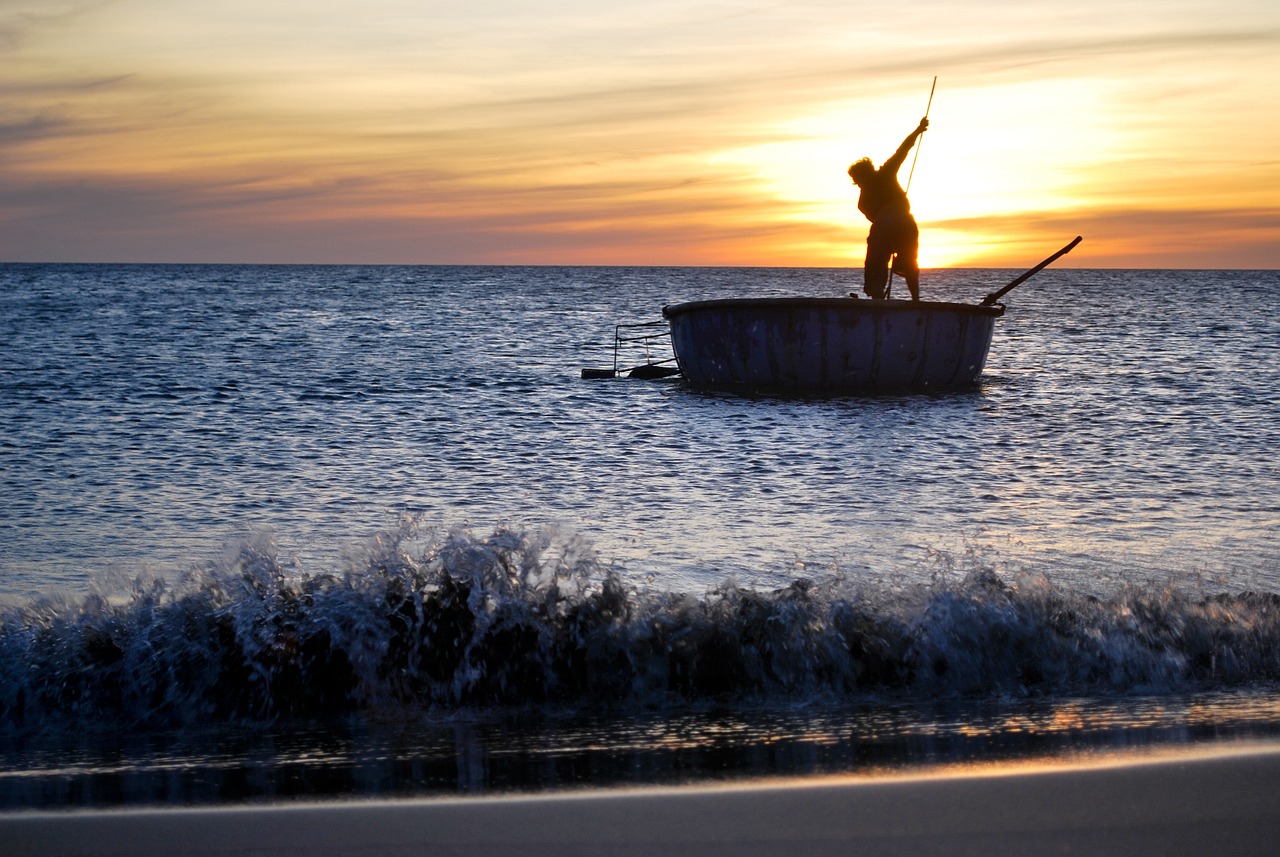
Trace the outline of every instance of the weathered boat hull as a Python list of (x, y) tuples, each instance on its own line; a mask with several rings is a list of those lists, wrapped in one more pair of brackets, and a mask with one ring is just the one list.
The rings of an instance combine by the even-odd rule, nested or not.
[(665, 306), (663, 312), (671, 327), (673, 349), (683, 376), (696, 387), (797, 391), (849, 392), (939, 391), (975, 386), (985, 365), (996, 318), (1003, 314), (1003, 307), (939, 302), (790, 297), (707, 300)]

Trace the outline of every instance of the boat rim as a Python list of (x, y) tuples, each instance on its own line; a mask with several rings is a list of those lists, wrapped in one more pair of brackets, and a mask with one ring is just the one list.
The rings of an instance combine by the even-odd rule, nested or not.
[(669, 319), (683, 313), (705, 309), (801, 307), (831, 309), (872, 309), (892, 311), (908, 311), (926, 309), (964, 312), (991, 317), (998, 317), (1004, 315), (1005, 307), (999, 304), (987, 305), (923, 300), (919, 301), (891, 299), (881, 300), (838, 297), (775, 296), (770, 297), (723, 298), (698, 300), (665, 305), (661, 308), (664, 316)]

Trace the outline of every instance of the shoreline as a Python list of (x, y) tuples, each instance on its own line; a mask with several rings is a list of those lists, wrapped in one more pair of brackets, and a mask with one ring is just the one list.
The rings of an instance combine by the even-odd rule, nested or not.
[(1039, 760), (877, 777), (838, 776), (725, 784), (476, 797), (294, 803), (232, 807), (0, 812), (0, 851), (9, 857), (92, 857), (185, 854), (248, 857), (433, 854), (670, 856), (855, 854), (958, 855), (1085, 853), (1093, 855), (1272, 854), (1280, 837), (1280, 743), (1254, 742), (1189, 750), (1102, 756), (1060, 763)]

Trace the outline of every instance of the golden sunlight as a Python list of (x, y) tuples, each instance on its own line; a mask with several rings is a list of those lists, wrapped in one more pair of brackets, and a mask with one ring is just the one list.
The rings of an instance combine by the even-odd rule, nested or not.
[[(985, 240), (969, 231), (931, 226), (935, 222), (976, 220), (1035, 212), (1037, 216), (1079, 205), (1078, 170), (1118, 149), (1117, 133), (1101, 124), (1099, 104), (1106, 96), (1102, 86), (1087, 80), (1070, 80), (1048, 85), (1041, 83), (947, 89), (940, 86), (931, 109), (931, 127), (903, 165), (898, 178), (907, 189), (922, 232), (920, 259), (922, 267), (948, 267), (978, 261), (1004, 245), (999, 234)], [(888, 158), (920, 119), (899, 98), (839, 106), (790, 122), (775, 131), (776, 142), (722, 152), (709, 159), (714, 166), (734, 166), (753, 175), (758, 193), (781, 219), (827, 224), (848, 231), (847, 260), (860, 259), (868, 224), (855, 207), (858, 193), (845, 172), (850, 162), (866, 155), (878, 164)]]
[[(31, 0), (0, 14), (7, 85), (0, 90), (7, 131), (1, 135), (0, 258), (100, 260), (104, 228), (122, 259), (168, 259), (178, 233), (219, 261), (259, 260), (277, 226), (292, 243), (289, 259), (362, 260), (393, 262), (858, 265), (868, 227), (845, 170), (859, 156), (883, 163), (924, 114), (936, 73), (930, 128), (899, 173), (922, 231), (922, 266), (1015, 265), (1061, 239), (1097, 230), (1072, 265), (1215, 265), (1226, 249), (1236, 267), (1280, 265), (1276, 197), (1280, 124), (1265, 112), (1279, 32), (1273, 7), (1232, 0), (1234, 15), (1169, 10), (1168, 32), (1152, 34), (1145, 11), (1095, 27), (1079, 17), (1051, 33), (1037, 4), (998, 34), (967, 12), (938, 8), (936, 21), (910, 23), (869, 13), (859, 31), (833, 27), (828, 6), (802, 3), (781, 11), (694, 2), (623, 10), (565, 5), (527, 10), (506, 4), (437, 8), (396, 0), (197, 4), (140, 0), (124, 4), (79, 4), (57, 15)], [(321, 228), (309, 237), (303, 223), (344, 224), (341, 247)]]

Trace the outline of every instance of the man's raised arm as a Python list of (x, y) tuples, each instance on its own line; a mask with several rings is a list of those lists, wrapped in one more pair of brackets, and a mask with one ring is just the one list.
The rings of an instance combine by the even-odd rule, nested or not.
[(904, 140), (896, 152), (882, 165), (880, 172), (888, 172), (895, 175), (901, 166), (916, 140), (928, 128), (929, 122), (927, 117), (922, 119), (920, 123)]

